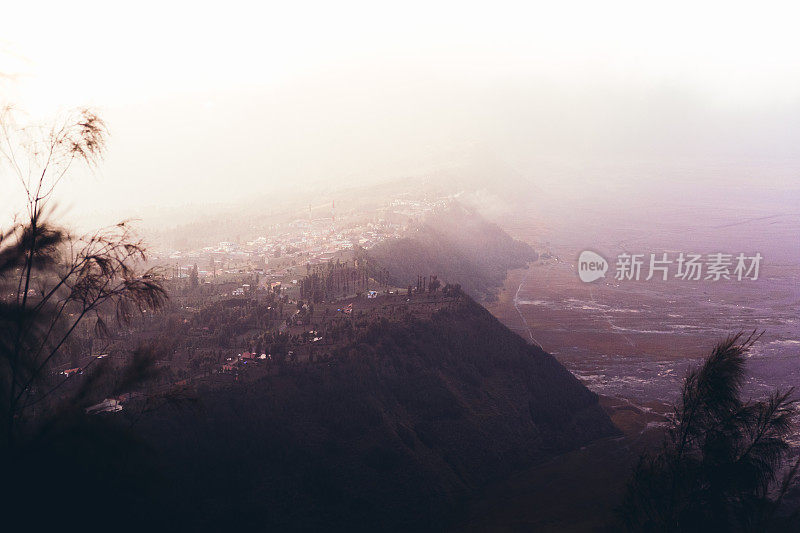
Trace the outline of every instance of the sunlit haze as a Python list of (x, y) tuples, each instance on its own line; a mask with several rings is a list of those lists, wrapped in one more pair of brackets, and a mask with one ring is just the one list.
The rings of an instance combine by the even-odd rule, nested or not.
[[(335, 181), (352, 185), (470, 165), (475, 157), (491, 157), (552, 192), (590, 189), (602, 181), (691, 180), (698, 169), (726, 173), (731, 183), (795, 188), (799, 176), (784, 166), (799, 155), (800, 41), (795, 25), (797, 12), (792, 4), (591, 2), (472, 4), (418, 2), (393, 6), (374, 3), (194, 3), (138, 2), (123, 10), (106, 2), (18, 2), (4, 7), (0, 28), (0, 96), (38, 120), (45, 120), (59, 110), (88, 105), (101, 111), (111, 131), (108, 155), (97, 171), (64, 188), (59, 197), (68, 205), (76, 196), (105, 201), (96, 213), (103, 221), (118, 215), (144, 216), (150, 208), (173, 208), (198, 202), (224, 204), (297, 186), (317, 186)], [(578, 160), (587, 165), (579, 173), (572, 170)]]
[(8, 531), (207, 532), (647, 532), (678, 533), (800, 530), (800, 2), (599, 0), (493, 1), (68, 1), (16, 0), (0, 9), (0, 521)]

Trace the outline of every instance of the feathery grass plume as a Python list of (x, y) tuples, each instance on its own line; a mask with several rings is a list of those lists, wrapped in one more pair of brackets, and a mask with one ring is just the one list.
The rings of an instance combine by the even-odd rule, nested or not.
[[(6, 108), (0, 115), (0, 171), (9, 172), (21, 184), (26, 204), (25, 214), (15, 218), (10, 227), (0, 234), (0, 425), (0, 447), (11, 450), (19, 446), (19, 438), (46, 426), (46, 414), (56, 415), (67, 377), (52, 370), (67, 359), (76, 331), (93, 324), (96, 338), (108, 334), (110, 323), (123, 324), (139, 313), (160, 309), (168, 299), (157, 271), (140, 269), (146, 258), (146, 247), (126, 221), (83, 236), (74, 236), (54, 220), (53, 192), (76, 162), (93, 168), (103, 157), (108, 133), (103, 120), (93, 111), (82, 109), (67, 114), (49, 127), (18, 127), (13, 110)], [(108, 372), (89, 373), (71, 401), (77, 406), (101, 391), (100, 378), (108, 378)], [(95, 364), (97, 359), (91, 359), (82, 370)], [(141, 371), (137, 377), (143, 379), (150, 374)], [(135, 374), (127, 373), (125, 378), (130, 382)]]
[(745, 378), (746, 354), (761, 335), (738, 333), (717, 344), (702, 366), (689, 372), (685, 379), (679, 400), (670, 418), (670, 428), (657, 454), (642, 456), (629, 483), (624, 501), (618, 512), (622, 524), (630, 531), (756, 531), (781, 530), (788, 526), (786, 519), (776, 520), (776, 510), (797, 475), (798, 463), (778, 482), (779, 475), (791, 452), (788, 439), (794, 428), (795, 403), (794, 390), (776, 391), (767, 398), (757, 401), (742, 399), (742, 388)]

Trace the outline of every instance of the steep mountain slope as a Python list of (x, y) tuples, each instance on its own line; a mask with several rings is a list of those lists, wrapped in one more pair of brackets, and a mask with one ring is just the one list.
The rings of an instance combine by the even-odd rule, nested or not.
[(475, 211), (454, 203), (449, 208), (431, 215), (409, 236), (380, 243), (368, 251), (369, 257), (388, 270), (391, 281), (400, 286), (415, 285), (419, 276), (437, 275), (442, 282), (458, 283), (469, 294), (477, 298), (491, 298), (497, 287), (501, 286), (508, 270), (525, 266), (527, 262), (536, 260), (537, 254), (530, 246), (509, 236), (502, 228), (485, 220)]
[(158, 411), (147, 415), (139, 422), (138, 431), (161, 455), (167, 468), (170, 509), (184, 527), (206, 530), (230, 529), (245, 530), (438, 530), (448, 525), (464, 500), (486, 484), (556, 454), (617, 433), (593, 394), (550, 356), (509, 331), (478, 304), (466, 297), (435, 312), (431, 319), (381, 320), (372, 324), (351, 343), (340, 347), (323, 363), (283, 367), (279, 373), (253, 382), (200, 390), (201, 408), (194, 411)]

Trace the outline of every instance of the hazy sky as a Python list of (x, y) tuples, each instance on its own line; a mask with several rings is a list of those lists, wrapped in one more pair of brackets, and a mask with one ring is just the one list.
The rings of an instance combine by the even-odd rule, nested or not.
[[(3, 6), (0, 29), (0, 98), (41, 119), (73, 106), (92, 105), (104, 115), (112, 133), (108, 155), (96, 174), (77, 177), (61, 191), (65, 203), (84, 206), (87, 199), (104, 201), (100, 215), (143, 214), (152, 206), (223, 203), (320, 183), (359, 183), (448, 166), (467, 165), (476, 152), (491, 154), (532, 180), (568, 191), (595, 186), (606, 178), (625, 184), (643, 180), (721, 180), (719, 161), (727, 178), (748, 184), (795, 188), (799, 180), (794, 166), (800, 145), (800, 34), (793, 2), (482, 2), (358, 2), (161, 2), (18, 2)], [(15, 191), (9, 179), (1, 176), (3, 191)]]

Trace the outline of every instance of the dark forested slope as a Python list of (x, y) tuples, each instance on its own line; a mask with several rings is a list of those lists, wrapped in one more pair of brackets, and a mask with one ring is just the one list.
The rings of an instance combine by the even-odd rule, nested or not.
[(456, 203), (448, 208), (431, 215), (409, 236), (381, 242), (367, 252), (368, 257), (388, 270), (390, 281), (400, 286), (415, 285), (419, 276), (436, 275), (441, 282), (459, 283), (467, 293), (476, 298), (490, 298), (497, 287), (501, 286), (509, 269), (524, 267), (528, 262), (536, 260), (538, 254), (527, 244), (514, 239), (498, 226), (487, 221), (476, 212)]
[(439, 309), (429, 320), (380, 320), (370, 325), (352, 342), (339, 347), (322, 363), (283, 366), (278, 373), (253, 382), (201, 389), (199, 407), (192, 410), (161, 410), (147, 415), (137, 424), (137, 432), (159, 452), (165, 467), (170, 514), (184, 527), (209, 530), (375, 530), (442, 529), (465, 499), (487, 483), (546, 458), (616, 432), (594, 395), (549, 355), (523, 341), (468, 297)]

